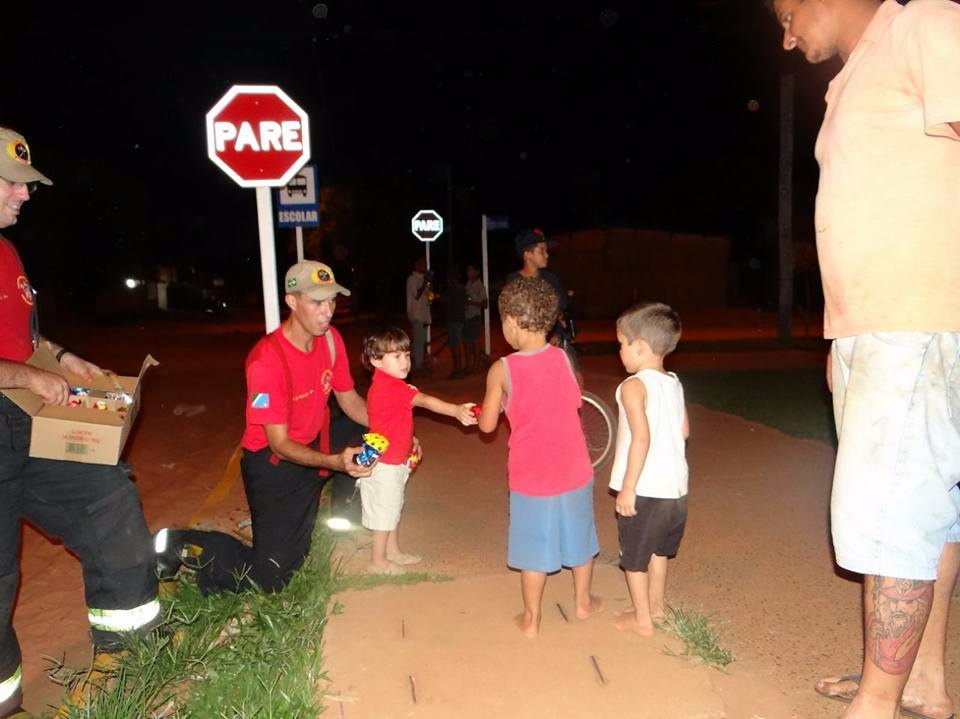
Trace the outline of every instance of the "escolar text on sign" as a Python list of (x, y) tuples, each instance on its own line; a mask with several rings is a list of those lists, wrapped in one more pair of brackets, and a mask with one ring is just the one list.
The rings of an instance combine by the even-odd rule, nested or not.
[(270, 151), (301, 151), (303, 147), (301, 136), (301, 123), (297, 121), (260, 121), (256, 130), (248, 121), (241, 122), (238, 128), (233, 122), (217, 121), (213, 123), (215, 147), (217, 152), (224, 152), (228, 143), (232, 143), (231, 151), (240, 152), (249, 148), (253, 152)]
[(318, 211), (290, 210), (281, 210), (278, 214), (278, 218), (281, 223), (306, 222), (316, 223), (320, 221)]

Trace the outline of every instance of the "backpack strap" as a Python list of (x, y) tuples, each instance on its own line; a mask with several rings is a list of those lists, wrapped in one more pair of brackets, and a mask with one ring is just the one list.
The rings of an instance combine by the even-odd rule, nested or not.
[[(279, 358), (284, 375), (287, 398), (287, 427), (289, 428), (292, 417), (293, 388), (292, 375), (289, 365), (277, 333), (282, 330), (278, 330), (268, 335), (268, 342)], [(276, 453), (271, 452), (270, 461), (272, 465), (278, 465), (281, 459)]]

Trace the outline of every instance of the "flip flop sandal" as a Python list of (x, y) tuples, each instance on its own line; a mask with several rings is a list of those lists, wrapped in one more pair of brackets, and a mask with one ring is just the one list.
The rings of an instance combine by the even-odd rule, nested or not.
[[(927, 715), (905, 707), (901, 703), (900, 711), (902, 717), (907, 717), (911, 719), (935, 719)], [(947, 719), (956, 719), (956, 715), (955, 713), (948, 716)]]
[(831, 693), (827, 691), (821, 690), (819, 686), (815, 685), (815, 690), (820, 696), (845, 703), (850, 703), (854, 699), (859, 688), (859, 684), (861, 680), (861, 673), (851, 673), (839, 676), (833, 684), (837, 684), (843, 682), (855, 682), (856, 686), (852, 693)]
[[(845, 703), (851, 703), (856, 694), (862, 677), (860, 673), (852, 673), (841, 675), (834, 684), (848, 681), (857, 683), (857, 688), (851, 694), (843, 693), (832, 693), (822, 690), (815, 685), (815, 690), (820, 696)], [(901, 705), (900, 710), (902, 716), (911, 719), (934, 719), (933, 717), (908, 708)], [(952, 714), (946, 719), (956, 719), (956, 714)]]

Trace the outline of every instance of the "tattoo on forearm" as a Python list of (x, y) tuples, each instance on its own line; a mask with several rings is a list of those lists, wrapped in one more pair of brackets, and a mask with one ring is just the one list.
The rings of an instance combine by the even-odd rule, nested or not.
[(877, 576), (872, 576), (867, 589), (869, 596), (865, 620), (867, 654), (878, 668), (889, 674), (904, 674), (910, 671), (916, 656), (930, 610), (933, 596), (933, 582)]

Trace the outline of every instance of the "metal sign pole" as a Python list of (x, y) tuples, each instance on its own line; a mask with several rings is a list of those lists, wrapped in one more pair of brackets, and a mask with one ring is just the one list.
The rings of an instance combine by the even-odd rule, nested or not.
[(271, 193), (271, 187), (256, 187), (256, 193), (261, 260), (265, 321), (267, 334), (279, 327), (279, 303), (277, 285), (275, 242)]
[[(431, 355), (431, 332), (432, 322), (427, 324), (426, 329), (426, 355), (429, 359)], [(430, 277), (431, 264), (430, 261), (430, 248), (431, 242), (424, 242), (425, 247), (426, 265), (427, 277)], [(428, 294), (428, 309), (429, 307), (429, 296)], [(425, 290), (427, 293), (433, 290)], [(431, 312), (431, 319), (432, 317), (432, 310)]]
[(490, 305), (490, 300), (488, 258), (487, 215), (482, 213), (481, 222), (481, 241), (482, 263), (482, 280), (488, 297), (487, 306), (483, 309), (484, 325), (484, 352), (489, 358), (491, 351)]

